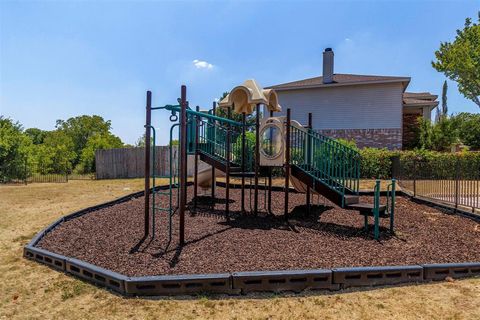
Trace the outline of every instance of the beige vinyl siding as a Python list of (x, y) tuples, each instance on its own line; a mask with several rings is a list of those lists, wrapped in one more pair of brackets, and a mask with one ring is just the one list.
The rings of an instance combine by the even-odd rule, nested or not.
[(402, 99), (403, 87), (401, 83), (390, 83), (388, 84), (381, 84), (346, 86), (282, 91), (277, 91), (283, 111), (279, 115), (285, 115), (287, 107), (291, 109), (292, 118), (303, 124), (307, 124), (308, 113), (313, 112), (313, 129), (365, 129), (402, 128)]

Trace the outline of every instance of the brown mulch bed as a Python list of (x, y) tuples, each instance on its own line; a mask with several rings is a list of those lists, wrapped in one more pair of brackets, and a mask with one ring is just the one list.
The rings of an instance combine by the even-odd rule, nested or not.
[[(382, 220), (381, 239), (377, 241), (363, 231), (363, 217), (355, 211), (349, 211), (338, 208), (321, 197), (314, 196), (315, 207), (312, 214), (306, 218), (304, 207), (305, 195), (290, 193), (291, 218), (287, 224), (282, 216), (284, 199), (283, 192), (274, 192), (272, 205), (275, 215), (266, 215), (264, 208), (264, 194), (261, 190), (259, 198), (261, 211), (258, 216), (240, 214), (240, 193), (239, 189), (231, 190), (230, 202), (231, 218), (227, 221), (224, 214), (225, 200), (225, 189), (217, 188), (218, 199), (214, 202), (207, 196), (200, 197), (196, 213), (189, 209), (186, 214), (186, 246), (178, 247), (178, 214), (173, 217), (173, 239), (167, 249), (167, 221), (165, 213), (158, 213), (155, 240), (148, 239), (138, 246), (143, 236), (143, 214), (144, 198), (139, 198), (93, 212), (64, 223), (49, 233), (39, 242), (38, 247), (81, 260), (130, 276), (199, 273), (216, 273), (240, 271), (300, 269), (380, 265), (394, 265), (480, 261), (480, 223), (459, 216), (446, 214), (434, 208), (415, 203), (403, 197), (397, 197), (396, 214), (396, 235), (392, 237), (386, 231), (388, 227), (388, 219)], [(188, 189), (189, 200), (192, 200), (193, 186)], [(247, 208), (250, 209), (248, 190), (246, 196)], [(371, 201), (371, 197), (362, 197), (362, 201)]]

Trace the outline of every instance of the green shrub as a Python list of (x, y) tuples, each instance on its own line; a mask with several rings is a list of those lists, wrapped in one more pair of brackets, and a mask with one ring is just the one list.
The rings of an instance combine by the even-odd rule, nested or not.
[(448, 153), (424, 150), (421, 149), (408, 151), (392, 151), (385, 149), (366, 148), (360, 150), (361, 160), (361, 178), (366, 179), (378, 178), (379, 179), (389, 179), (391, 176), (392, 157), (399, 156), (403, 169), (403, 175), (420, 177), (422, 176), (434, 178), (453, 178), (456, 173), (465, 178), (471, 178), (478, 179), (480, 174), (480, 152), (472, 152)]
[(359, 151), (359, 149), (356, 144), (355, 140), (349, 140), (338, 138), (340, 139), (336, 139), (336, 141), (345, 146), (355, 150)]
[[(246, 137), (245, 142), (245, 153), (246, 169), (251, 170), (254, 166), (254, 159), (255, 141), (256, 137), (254, 132), (246, 131), (245, 136)], [(242, 157), (242, 135), (238, 134), (234, 143), (232, 147), (233, 158), (232, 160), (240, 164)]]
[(369, 148), (365, 148), (360, 150), (361, 160), (361, 177), (368, 179), (376, 178), (381, 179), (388, 179), (391, 175), (391, 157), (397, 153), (384, 149)]

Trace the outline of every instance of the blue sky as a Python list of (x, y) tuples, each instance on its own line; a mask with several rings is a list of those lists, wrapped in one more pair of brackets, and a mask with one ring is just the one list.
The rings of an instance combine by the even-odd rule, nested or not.
[[(201, 1), (168, 2), (156, 1), (0, 1), (0, 114), (18, 120), (26, 127), (54, 130), (55, 120), (83, 114), (97, 114), (112, 121), (113, 132), (132, 145), (143, 132), (145, 91), (152, 90), (154, 105), (174, 103), (179, 95), (181, 84), (187, 84), (190, 104), (210, 107), (213, 99), (248, 78), (255, 78), (264, 86), (321, 75), (322, 52), (325, 47), (333, 47), (335, 54), (335, 73), (348, 73), (407, 76), (413, 77), (408, 91), (428, 91), (439, 94), (445, 77), (433, 69), (430, 63), (440, 42), (454, 39), (456, 28), (461, 28), (466, 17), (475, 18), (480, 7), (480, 1), (433, 2), (411, 1), (370, 1), (310, 2), (288, 1), (235, 2)], [(479, 108), (459, 94), (455, 83), (449, 82), (448, 104), (451, 112), (480, 112)], [(160, 143), (167, 142), (168, 114), (154, 114), (153, 122), (160, 130)]]

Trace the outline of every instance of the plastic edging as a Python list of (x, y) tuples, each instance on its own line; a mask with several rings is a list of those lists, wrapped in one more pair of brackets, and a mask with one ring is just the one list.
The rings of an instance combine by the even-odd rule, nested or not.
[[(480, 276), (480, 262), (394, 266), (380, 266), (301, 270), (258, 271), (211, 274), (196, 274), (131, 277), (73, 258), (68, 257), (35, 247), (44, 236), (62, 223), (99, 209), (127, 201), (142, 196), (145, 192), (139, 191), (108, 202), (83, 209), (62, 217), (34, 236), (30, 242), (24, 248), (23, 254), (25, 258), (44, 264), (50, 267), (114, 291), (125, 296), (150, 296), (191, 295), (209, 293), (236, 294), (263, 291), (271, 291), (275, 292), (286, 291), (300, 292), (304, 290), (337, 290), (352, 287), (391, 285), (403, 283), (415, 283), (424, 281), (443, 280), (448, 277), (457, 278)], [(162, 186), (157, 189), (169, 188)]]

